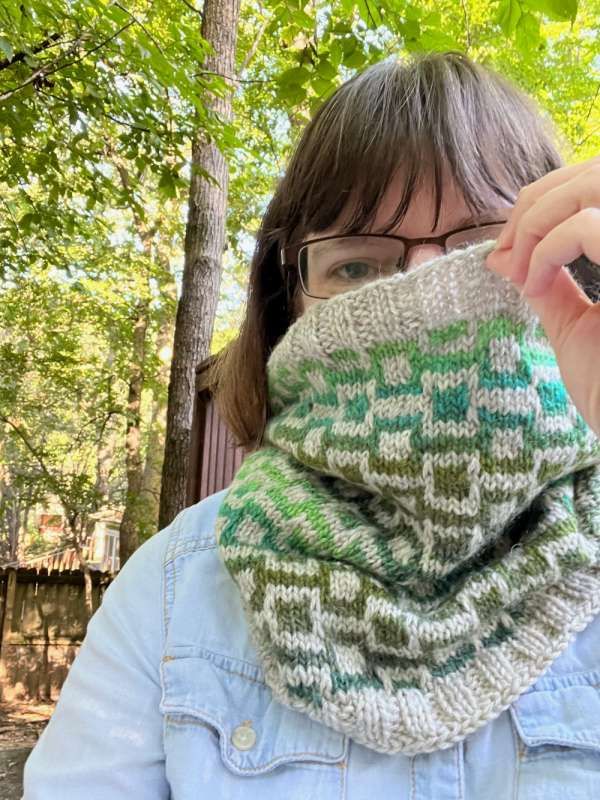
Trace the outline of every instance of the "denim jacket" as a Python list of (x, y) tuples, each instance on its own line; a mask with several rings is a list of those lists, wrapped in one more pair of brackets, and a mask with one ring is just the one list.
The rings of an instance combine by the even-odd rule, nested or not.
[(496, 718), (450, 748), (415, 756), (380, 754), (276, 701), (267, 685), (246, 624), (237, 588), (219, 557), (214, 534), (215, 518), (226, 489), (183, 511), (171, 525), (140, 546), (105, 592), (103, 601), (89, 623), (85, 639), (64, 683), (54, 713), (25, 764), (23, 800), (198, 800), (202, 798), (281, 800), (372, 800), (381, 796), (402, 800), (595, 800), (600, 799), (600, 616), (596, 617), (532, 686)]

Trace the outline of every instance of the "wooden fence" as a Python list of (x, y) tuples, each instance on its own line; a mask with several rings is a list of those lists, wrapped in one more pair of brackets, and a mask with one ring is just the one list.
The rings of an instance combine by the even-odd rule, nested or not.
[[(80, 570), (48, 571), (20, 567), (0, 569), (0, 700), (57, 700), (63, 682), (84, 638), (88, 620), (85, 608), (83, 574)], [(94, 611), (99, 607), (103, 594), (113, 577), (112, 573), (92, 571), (92, 602)]]

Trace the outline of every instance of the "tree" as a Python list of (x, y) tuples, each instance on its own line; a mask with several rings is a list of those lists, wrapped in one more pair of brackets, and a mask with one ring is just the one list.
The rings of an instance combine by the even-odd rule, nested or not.
[[(208, 138), (204, 130), (199, 130), (192, 141), (192, 164), (185, 243), (185, 257), (181, 297), (178, 304), (168, 401), (165, 455), (163, 465), (159, 527), (165, 527), (185, 505), (187, 484), (196, 366), (209, 352), (218, 296), (225, 239), (225, 222), (228, 182), (228, 172), (225, 157), (216, 143)], [(240, 0), (205, 0), (201, 26), (202, 38), (212, 46), (213, 52), (207, 56), (203, 71), (214, 72), (230, 80), (234, 73), (237, 30)], [(228, 91), (213, 97), (207, 105), (220, 120), (228, 124), (231, 116), (231, 99)]]

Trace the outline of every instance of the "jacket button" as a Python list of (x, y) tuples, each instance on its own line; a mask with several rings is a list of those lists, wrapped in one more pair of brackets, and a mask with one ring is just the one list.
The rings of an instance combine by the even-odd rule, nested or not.
[(245, 724), (236, 727), (233, 732), (231, 739), (234, 746), (240, 750), (247, 750), (253, 747), (256, 741), (256, 734), (252, 727)]

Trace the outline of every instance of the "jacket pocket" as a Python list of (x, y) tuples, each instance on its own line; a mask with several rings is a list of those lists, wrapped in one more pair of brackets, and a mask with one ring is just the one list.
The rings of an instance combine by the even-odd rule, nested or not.
[(510, 707), (517, 745), (517, 798), (524, 800), (540, 799), (597, 800), (600, 796), (600, 684), (591, 681), (598, 680), (598, 673), (588, 675), (566, 676), (567, 680), (581, 681), (573, 685), (558, 685), (557, 679), (543, 679), (536, 684), (537, 688), (522, 695)]
[[(162, 696), (160, 707), (165, 717), (166, 754), (183, 768), (185, 759), (189, 759), (188, 770), (205, 768), (199, 786), (206, 790), (206, 776), (216, 776), (215, 796), (223, 796), (224, 780), (265, 777), (267, 784), (261, 788), (261, 797), (305, 797), (321, 791), (324, 798), (341, 797), (348, 746), (347, 737), (278, 702), (264, 681), (260, 666), (195, 647), (177, 649), (177, 653), (165, 656), (161, 664)], [(173, 797), (186, 796), (173, 792)], [(208, 764), (211, 758), (219, 763)]]

